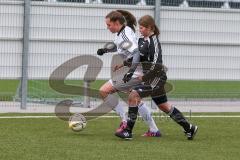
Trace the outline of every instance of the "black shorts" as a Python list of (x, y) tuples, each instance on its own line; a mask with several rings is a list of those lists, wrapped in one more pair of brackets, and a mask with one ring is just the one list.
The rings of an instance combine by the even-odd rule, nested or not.
[(166, 93), (164, 88), (164, 84), (160, 83), (153, 88), (149, 85), (147, 85), (141, 84), (135, 87), (133, 87), (133, 90), (137, 91), (141, 98), (144, 98), (150, 96), (152, 97), (152, 99), (156, 104), (157, 105), (167, 102), (167, 98)]
[(154, 104), (159, 105), (167, 102), (168, 101), (167, 98), (166, 94), (161, 96), (156, 97), (152, 97), (152, 100), (156, 103)]

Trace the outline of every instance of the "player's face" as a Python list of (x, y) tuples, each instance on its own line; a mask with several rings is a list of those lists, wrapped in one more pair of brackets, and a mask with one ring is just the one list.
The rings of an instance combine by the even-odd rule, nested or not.
[(109, 20), (111, 19), (107, 18), (106, 17), (105, 23), (106, 21), (107, 28), (110, 32), (114, 33), (118, 32), (119, 26), (119, 22), (118, 21), (114, 22)]
[(143, 26), (141, 24), (139, 27), (139, 32), (140, 32), (142, 36), (147, 37), (151, 34), (151, 29)]

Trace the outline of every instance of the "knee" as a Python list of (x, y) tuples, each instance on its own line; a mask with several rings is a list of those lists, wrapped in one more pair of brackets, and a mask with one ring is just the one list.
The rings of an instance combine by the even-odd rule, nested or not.
[(99, 91), (99, 94), (101, 97), (103, 99), (107, 97), (109, 93), (104, 87), (101, 87)]
[(129, 95), (128, 100), (129, 105), (132, 106), (136, 106), (140, 104), (141, 100), (141, 98), (137, 91), (133, 90), (132, 90)]
[(158, 107), (159, 109), (166, 113), (168, 113), (171, 109), (171, 105), (170, 104), (166, 102), (166, 103), (159, 104)]

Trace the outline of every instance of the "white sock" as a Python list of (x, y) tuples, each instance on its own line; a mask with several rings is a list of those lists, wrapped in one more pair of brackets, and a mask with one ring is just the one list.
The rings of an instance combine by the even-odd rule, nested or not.
[(119, 101), (117, 97), (111, 94), (109, 94), (104, 100), (104, 104), (116, 111), (117, 114), (121, 117), (122, 121), (128, 122), (127, 121), (127, 117), (124, 110), (123, 106), (119, 104)]
[(138, 108), (139, 108), (138, 110), (139, 114), (143, 119), (147, 125), (148, 125), (151, 132), (157, 132), (159, 130), (158, 127), (157, 127), (155, 122), (153, 118), (152, 117), (151, 113), (149, 109), (145, 104), (144, 102), (141, 102)]
[(119, 102), (115, 107), (114, 109), (119, 116), (121, 117), (122, 121), (123, 123), (123, 121), (126, 122), (127, 122), (127, 116), (125, 110), (124, 112), (123, 104), (122, 106)]

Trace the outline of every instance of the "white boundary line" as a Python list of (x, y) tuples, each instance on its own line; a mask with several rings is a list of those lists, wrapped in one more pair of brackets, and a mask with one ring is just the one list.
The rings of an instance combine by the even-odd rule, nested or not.
[[(40, 118), (38, 119), (43, 118), (58, 118), (55, 116), (0, 116), (0, 119), (29, 119)], [(198, 115), (194, 116), (186, 116), (184, 117), (200, 118), (240, 118), (240, 115)], [(96, 117), (98, 118), (119, 118), (119, 116), (99, 116), (101, 117)], [(153, 118), (165, 118), (170, 116), (153, 116)], [(88, 117), (94, 117), (96, 116), (85, 116)]]

